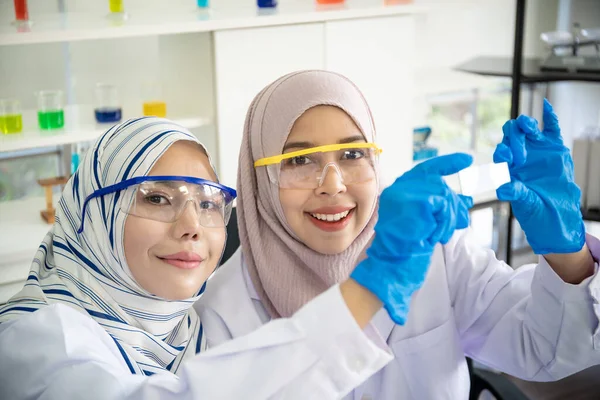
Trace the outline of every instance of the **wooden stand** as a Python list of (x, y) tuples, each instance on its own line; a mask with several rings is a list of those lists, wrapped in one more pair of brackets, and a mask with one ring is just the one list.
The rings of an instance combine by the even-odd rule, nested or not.
[(53, 187), (59, 185), (63, 186), (68, 182), (69, 177), (55, 177), (53, 178), (43, 179), (37, 180), (38, 184), (44, 188), (45, 194), (46, 205), (46, 209), (40, 212), (42, 219), (46, 221), (49, 224), (53, 224), (55, 221), (55, 210), (53, 206)]

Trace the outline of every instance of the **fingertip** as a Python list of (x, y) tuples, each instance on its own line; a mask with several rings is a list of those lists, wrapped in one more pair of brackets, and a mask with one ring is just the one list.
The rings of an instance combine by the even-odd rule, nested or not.
[(503, 143), (499, 143), (501, 144), (498, 144), (494, 152), (493, 156), (493, 160), (496, 164), (497, 163), (507, 162), (509, 166), (512, 164), (513, 157), (509, 147)]
[(558, 127), (558, 116), (554, 113), (553, 107), (547, 99), (544, 99), (543, 111), (543, 115), (544, 129), (554, 129)]
[(514, 125), (516, 121), (512, 119), (505, 122), (502, 127), (502, 130), (505, 137), (510, 137), (510, 135), (514, 127)]
[(514, 199), (514, 187), (512, 182), (510, 182), (502, 185), (498, 188), (496, 190), (496, 194), (499, 200), (506, 201), (510, 201)]
[(458, 195), (461, 200), (466, 207), (468, 209), (472, 208), (474, 204), (474, 201), (472, 197), (471, 196), (463, 195)]
[(538, 122), (536, 119), (526, 115), (520, 115), (517, 119), (517, 123), (518, 127), (526, 133), (528, 134), (532, 134), (537, 133), (538, 129)]

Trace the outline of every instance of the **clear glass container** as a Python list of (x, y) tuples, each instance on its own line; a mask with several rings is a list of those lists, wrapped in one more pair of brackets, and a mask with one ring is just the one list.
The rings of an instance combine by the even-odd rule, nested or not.
[(63, 93), (61, 90), (45, 90), (37, 93), (38, 105), (38, 119), (39, 127), (44, 130), (53, 129), (58, 129), (64, 127)]
[(96, 103), (94, 111), (96, 120), (99, 123), (110, 123), (119, 122), (122, 118), (122, 109), (118, 93), (118, 89), (114, 84), (98, 83), (95, 91), (96, 99)]
[(19, 100), (11, 99), (0, 99), (0, 133), (5, 134), (9, 134), (18, 133), (22, 132), (23, 125), (22, 120), (22, 114)]
[(167, 107), (166, 103), (163, 98), (162, 89), (160, 84), (156, 82), (150, 82), (142, 85), (143, 113), (144, 116), (154, 116), (158, 117), (165, 118), (167, 114)]

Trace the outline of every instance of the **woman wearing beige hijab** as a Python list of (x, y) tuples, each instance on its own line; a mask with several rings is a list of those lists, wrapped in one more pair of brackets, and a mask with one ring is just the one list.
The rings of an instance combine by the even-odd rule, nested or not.
[[(544, 255), (537, 264), (515, 270), (495, 258), (494, 253), (475, 244), (468, 229), (458, 223), (439, 233), (433, 225), (440, 224), (441, 211), (426, 215), (420, 197), (428, 186), (441, 192), (426, 194), (426, 198), (444, 197), (455, 206), (447, 215), (447, 219), (468, 219), (469, 199), (458, 196), (447, 188), (440, 177), (453, 171), (443, 163), (468, 165), (471, 161), (466, 155), (452, 155), (411, 170), (380, 194), (375, 125), (365, 98), (354, 84), (341, 75), (323, 71), (300, 71), (283, 76), (263, 89), (254, 99), (247, 114), (239, 160), (237, 208), (241, 247), (215, 274), (204, 297), (195, 305), (204, 321), (210, 321), (205, 332), (209, 347), (246, 334), (271, 320), (291, 315), (316, 296), (352, 276), (361, 285), (370, 286), (369, 279), (379, 273), (368, 265), (386, 265), (386, 257), (400, 261), (384, 266), (404, 278), (413, 274), (412, 287), (390, 285), (387, 292), (375, 291), (385, 306), (363, 330), (374, 342), (384, 342), (396, 358), (347, 395), (346, 399), (468, 399), (469, 379), (465, 355), (500, 370), (524, 379), (541, 381), (556, 380), (600, 362), (599, 308), (593, 304), (600, 298), (600, 281), (594, 261), (600, 254), (598, 239), (583, 235), (574, 254)], [(365, 360), (348, 359), (348, 367), (360, 372)], [(432, 227), (423, 240), (407, 241), (411, 236), (420, 236), (431, 220)], [(407, 298), (401, 305), (388, 301), (395, 296)], [(366, 247), (369, 258), (356, 266)], [(394, 148), (386, 148), (387, 155), (393, 157)], [(396, 257), (398, 249), (407, 257)]]

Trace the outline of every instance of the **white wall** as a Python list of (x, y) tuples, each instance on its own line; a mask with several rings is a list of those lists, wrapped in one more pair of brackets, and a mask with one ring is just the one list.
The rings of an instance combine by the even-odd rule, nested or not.
[[(429, 6), (431, 11), (418, 17), (417, 45), (418, 65), (416, 84), (418, 97), (415, 101), (422, 114), (425, 110), (424, 97), (434, 94), (489, 87), (495, 85), (496, 79), (456, 71), (452, 69), (462, 63), (478, 56), (491, 56), (512, 57), (514, 42), (514, 36), (516, 1), (498, 0), (468, 0), (460, 1), (426, 0), (416, 0), (417, 3)], [(529, 0), (527, 4), (523, 53), (525, 57), (541, 57), (545, 52), (544, 46), (539, 37), (541, 32), (555, 30), (558, 8), (558, 0)], [(418, 115), (417, 120), (424, 120), (423, 115)]]

